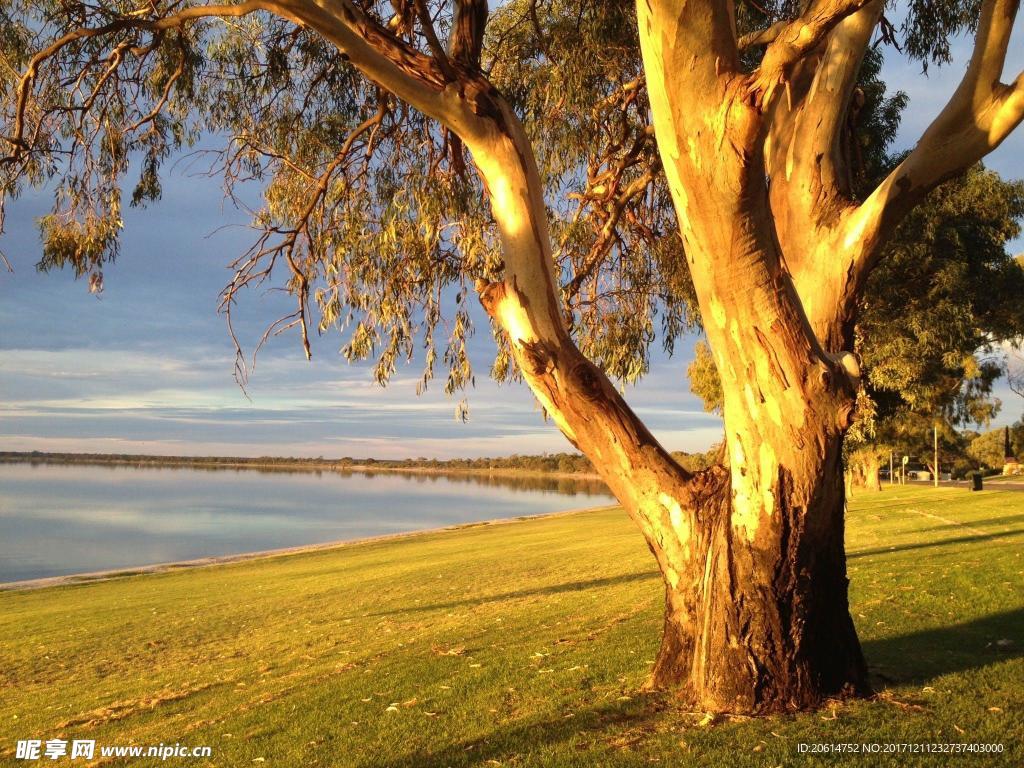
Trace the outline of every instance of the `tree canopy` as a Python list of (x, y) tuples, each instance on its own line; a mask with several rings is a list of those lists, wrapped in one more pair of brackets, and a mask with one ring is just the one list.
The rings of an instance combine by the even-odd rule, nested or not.
[[(27, 185), (47, 185), (54, 193), (54, 211), (41, 220), (43, 269), (70, 268), (101, 290), (103, 266), (118, 256), (123, 205), (144, 206), (160, 199), (165, 161), (190, 151), (240, 205), (235, 189), (252, 181), (262, 189), (262, 205), (252, 212), (254, 247), (231, 262), (236, 272), (221, 299), (227, 313), (247, 286), (275, 285), (295, 295), (296, 310), (267, 329), (298, 328), (308, 353), (308, 334), (340, 330), (346, 358), (375, 360), (374, 377), (386, 383), (397, 362), (423, 347), (424, 385), (441, 361), (448, 391), (461, 388), (473, 377), (465, 345), (474, 323), (465, 303), (474, 280), (493, 280), (503, 268), (485, 191), (467, 167), (462, 143), (454, 134), (364, 77), (339, 45), (282, 5), (247, 2), (217, 6), (183, 0), (148, 4), (5, 0), (0, 6), (0, 43), (6, 63), (0, 81), (8, 151), (0, 170), (1, 198), (17, 197)], [(429, 57), (450, 37), (452, 66), (468, 55), (514, 106), (537, 150), (564, 297), (579, 347), (613, 377), (630, 382), (644, 374), (656, 338), (670, 353), (682, 331), (699, 327), (700, 317), (654, 137), (632, 1), (512, 0), (493, 8), (477, 50), (457, 52), (454, 3), (345, 2), (368, 28), (393, 33), (409, 60), (437, 81), (449, 76)], [(862, 197), (879, 183), (904, 97), (887, 98), (878, 76), (882, 47), (868, 51), (843, 149), (854, 160), (852, 185)], [(926, 64), (949, 61), (949, 39), (977, 23), (978, 2), (912, 3), (898, 28), (883, 19), (879, 40)], [(756, 67), (775, 33), (801, 10), (794, 3), (738, 4), (736, 24), (747, 67)], [(514, 376), (514, 364), (499, 332), (495, 375)]]

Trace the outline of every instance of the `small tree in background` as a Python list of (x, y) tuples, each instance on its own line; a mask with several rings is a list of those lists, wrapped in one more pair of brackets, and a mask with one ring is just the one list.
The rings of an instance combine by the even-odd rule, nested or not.
[(877, 489), (878, 462), (892, 449), (921, 460), (934, 473), (932, 430), (939, 430), (940, 453), (951, 466), (965, 455), (956, 428), (969, 424), (988, 424), (1001, 405), (991, 394), (995, 380), (1004, 372), (999, 352), (1001, 343), (1019, 341), (1024, 335), (1024, 269), (1006, 250), (1007, 243), (1020, 234), (1020, 222), (1024, 214), (1024, 183), (1004, 181), (993, 172), (978, 167), (938, 188), (903, 222), (888, 247), (886, 257), (870, 278), (858, 324), (866, 396), (871, 407), (861, 409), (863, 419), (851, 435), (848, 458), (856, 476), (865, 478), (865, 487)]

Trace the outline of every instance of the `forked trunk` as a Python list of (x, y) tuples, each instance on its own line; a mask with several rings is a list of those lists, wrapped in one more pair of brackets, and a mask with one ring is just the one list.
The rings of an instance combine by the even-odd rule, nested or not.
[[(679, 152), (682, 133), (660, 145), (677, 206), (691, 271), (722, 384), (729, 465), (692, 475), (676, 464), (629, 408), (602, 371), (580, 354), (569, 333), (558, 297), (540, 180), (530, 147), (514, 115), (499, 99), (481, 113), (501, 115), (465, 138), (489, 191), (494, 215), (502, 236), (505, 270), (503, 281), (477, 284), (483, 306), (506, 333), (523, 378), (566, 437), (588, 457), (641, 530), (661, 569), (667, 590), (665, 634), (651, 681), (677, 690), (694, 706), (706, 710), (754, 714), (810, 708), (832, 695), (867, 690), (864, 663), (848, 611), (843, 536), (842, 436), (853, 408), (856, 364), (828, 355), (815, 339), (779, 257), (772, 230), (761, 160), (721, 150), (721, 137), (698, 131), (690, 137), (691, 153)], [(688, 198), (679, 180), (685, 171), (696, 193)], [(715, 253), (730, 254), (725, 264), (710, 257)], [(740, 131), (755, 130), (740, 117)], [(714, 168), (700, 158), (721, 158)], [(482, 104), (496, 97), (481, 90)]]
[[(650, 682), (656, 687), (674, 689), (689, 703), (702, 710), (751, 714), (790, 711), (816, 706), (829, 696), (868, 693), (866, 667), (848, 609), (846, 566), (843, 540), (844, 508), (840, 437), (807, 441), (793, 429), (780, 427), (761, 437), (761, 446), (751, 465), (739, 446), (732, 447), (731, 478), (721, 477), (718, 487), (710, 487), (692, 520), (660, 533), (651, 546), (666, 576), (666, 609), (662, 643)], [(794, 455), (794, 439), (804, 444)]]

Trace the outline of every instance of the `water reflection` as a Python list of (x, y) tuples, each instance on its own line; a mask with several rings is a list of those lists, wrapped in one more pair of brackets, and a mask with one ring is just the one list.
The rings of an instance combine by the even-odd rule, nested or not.
[(609, 493), (606, 485), (600, 480), (587, 477), (574, 477), (563, 475), (521, 475), (494, 473), (465, 473), (401, 472), (366, 470), (340, 470), (336, 473), (342, 476), (360, 476), (371, 477), (385, 475), (399, 476), (421, 484), (443, 482), (458, 484), (482, 485), (497, 488), (505, 488), (518, 491), (533, 491), (572, 496), (579, 495), (605, 495)]
[(301, 471), (289, 468), (233, 469), (27, 464), (0, 464), (0, 582), (127, 567), (404, 532), (489, 519), (541, 514), (565, 509), (613, 503), (600, 481), (565, 477), (353, 471)]

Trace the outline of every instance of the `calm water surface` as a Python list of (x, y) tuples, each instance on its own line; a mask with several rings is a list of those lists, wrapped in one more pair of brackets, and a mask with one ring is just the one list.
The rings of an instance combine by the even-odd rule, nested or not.
[(613, 503), (604, 486), (595, 482), (541, 478), (511, 478), (385, 474), (281, 472), (125, 467), (0, 464), (0, 582), (55, 576), (359, 538), (499, 518), (522, 516)]

